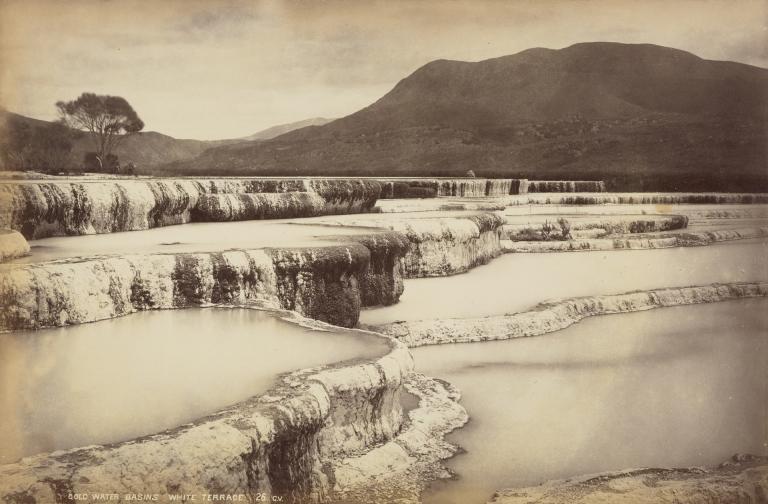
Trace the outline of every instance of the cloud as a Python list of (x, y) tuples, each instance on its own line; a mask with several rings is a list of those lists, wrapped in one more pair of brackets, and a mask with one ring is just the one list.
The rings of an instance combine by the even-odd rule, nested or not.
[(648, 0), (642, 3), (628, 0), (373, 0), (364, 2), (349, 0), (163, 0), (69, 0), (4, 0), (0, 7), (0, 102), (11, 110), (43, 118), (53, 117), (55, 100), (70, 99), (85, 90), (125, 96), (143, 116), (148, 128), (183, 137), (214, 138), (246, 135), (269, 126), (315, 116), (339, 117), (372, 103), (400, 80), (427, 62), (438, 58), (474, 61), (513, 53), (532, 47), (562, 48), (577, 42), (601, 40), (652, 43), (680, 48), (707, 58), (735, 60), (767, 67), (768, 4), (760, 0), (705, 0)]

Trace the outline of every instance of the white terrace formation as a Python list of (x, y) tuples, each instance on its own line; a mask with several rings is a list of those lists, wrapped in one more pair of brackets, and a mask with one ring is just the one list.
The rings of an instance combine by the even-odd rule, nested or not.
[[(517, 179), (324, 179), (296, 178), (168, 179), (74, 178), (0, 182), (0, 228), (12, 229), (0, 235), (0, 329), (6, 331), (70, 325), (106, 319), (144, 310), (220, 305), (270, 310), (273, 314), (324, 332), (357, 325), (361, 307), (396, 304), (404, 290), (404, 279), (451, 275), (469, 270), (507, 252), (601, 248), (633, 248), (634, 241), (656, 245), (699, 245), (725, 239), (765, 238), (768, 227), (762, 225), (714, 230), (683, 230), (696, 219), (763, 220), (768, 195), (609, 194), (602, 182), (532, 181)], [(429, 481), (451, 475), (439, 462), (459, 450), (442, 437), (469, 419), (454, 386), (417, 374), (407, 346), (540, 335), (572, 324), (585, 317), (670, 306), (767, 296), (768, 285), (755, 281), (673, 288), (562, 300), (522, 313), (494, 317), (392, 323), (361, 335), (385, 338), (389, 353), (371, 361), (294, 371), (281, 377), (272, 390), (184, 426), (134, 440), (38, 455), (0, 466), (0, 496), (10, 504), (60, 502), (66, 493), (113, 492), (282, 495), (286, 502), (417, 502)], [(278, 236), (266, 246), (232, 246), (237, 237), (227, 237), (225, 247), (187, 243), (146, 251), (137, 245), (153, 228), (175, 224), (285, 218), (325, 228), (323, 233), (299, 227), (307, 241), (299, 246), (286, 236)], [(751, 458), (749, 463), (673, 486), (682, 500), (696, 498), (715, 476), (748, 496), (765, 489), (765, 461)], [(697, 208), (688, 213), (677, 208), (645, 216), (633, 207), (631, 215), (568, 216), (561, 225), (550, 213), (564, 213), (557, 205), (580, 206), (604, 203), (620, 205), (724, 204), (727, 209)], [(124, 250), (63, 248), (47, 257), (43, 237), (112, 233), (133, 230)], [(497, 502), (518, 502), (521, 492), (561, 503), (552, 496), (563, 488), (570, 493), (576, 483), (557, 482), (538, 489), (501, 492)], [(632, 495), (653, 496), (625, 477), (641, 477), (642, 473), (604, 476), (600, 484), (632, 486)], [(547, 217), (518, 215), (508, 209), (527, 204), (546, 205)], [(417, 397), (417, 405), (405, 413), (400, 401), (407, 392)], [(239, 227), (242, 233), (260, 233), (265, 227)], [(61, 240), (85, 240), (99, 236), (75, 236)], [(385, 197), (426, 199), (378, 201)], [(660, 471), (658, 481), (675, 474)], [(734, 210), (733, 203), (754, 205)]]

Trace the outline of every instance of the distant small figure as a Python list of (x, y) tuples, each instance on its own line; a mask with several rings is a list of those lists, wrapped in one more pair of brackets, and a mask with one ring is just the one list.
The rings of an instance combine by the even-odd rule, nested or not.
[(476, 178), (476, 176), (473, 170), (468, 170), (466, 173), (466, 177), (472, 178)]
[(555, 229), (554, 225), (553, 225), (546, 219), (545, 222), (542, 226), (541, 233), (542, 238), (544, 241), (548, 241), (552, 240), (552, 235)]

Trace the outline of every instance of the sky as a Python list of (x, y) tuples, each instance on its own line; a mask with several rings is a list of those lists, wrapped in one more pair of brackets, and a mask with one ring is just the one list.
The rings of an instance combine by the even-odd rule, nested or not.
[(10, 111), (46, 120), (56, 119), (55, 101), (73, 99), (83, 92), (124, 96), (145, 122), (147, 131), (158, 131), (179, 138), (216, 139), (242, 137), (275, 125), (315, 117), (341, 117), (373, 103), (414, 70), (434, 59), (474, 61), (511, 54), (533, 47), (562, 48), (578, 42), (601, 41), (657, 44), (686, 50), (707, 59), (732, 60), (768, 68), (768, 0), (407, 0), (67, 0), (0, 0), (0, 105)]

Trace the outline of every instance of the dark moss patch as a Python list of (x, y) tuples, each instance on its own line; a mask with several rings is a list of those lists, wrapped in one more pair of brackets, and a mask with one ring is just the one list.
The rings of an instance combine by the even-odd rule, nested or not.
[(377, 181), (373, 180), (353, 179), (314, 179), (310, 181), (311, 189), (331, 204), (339, 206), (358, 206), (363, 210), (369, 210), (373, 207), (380, 196), (382, 191), (381, 184)]
[(346, 327), (352, 327), (357, 323), (360, 307), (360, 297), (359, 280), (367, 271), (370, 259), (370, 253), (367, 248), (359, 244), (350, 243), (348, 246), (304, 248), (284, 250), (267, 249), (267, 253), (272, 257), (277, 277), (278, 294), (284, 309), (298, 310), (308, 317)]
[(604, 182), (596, 180), (590, 181), (567, 181), (545, 180), (528, 181), (528, 193), (548, 193), (553, 192), (557, 193), (570, 192), (605, 192), (606, 190)]
[(410, 241), (403, 235), (396, 232), (387, 232), (350, 237), (352, 240), (363, 245), (369, 250), (370, 256), (368, 269), (359, 280), (359, 287), (362, 306), (390, 305), (396, 303), (403, 291), (401, 260), (410, 249)]
[(37, 502), (30, 492), (26, 491), (20, 491), (16, 492), (10, 493), (4, 496), (3, 500), (8, 504), (37, 504)]
[(130, 301), (134, 308), (142, 310), (155, 308), (156, 304), (150, 291), (140, 276), (136, 276), (131, 284), (131, 288)]
[(180, 254), (175, 256), (175, 267), (172, 274), (174, 298), (174, 304), (181, 307), (185, 306), (201, 304), (204, 300), (202, 285), (203, 285), (203, 280), (200, 276), (198, 267), (199, 263), (198, 258), (194, 256), (185, 254)]
[(267, 458), (266, 470), (272, 490), (272, 495), (282, 495), (287, 502), (293, 503), (306, 502), (309, 495), (313, 489), (313, 472), (318, 461), (317, 446), (317, 434), (322, 426), (322, 420), (312, 421), (291, 422), (285, 415), (278, 415), (276, 419), (276, 430), (279, 434), (275, 440), (265, 450)]
[(241, 289), (240, 285), (240, 275), (236, 269), (230, 264), (225, 259), (222, 253), (212, 253), (211, 258), (213, 269), (213, 287), (211, 295), (211, 303), (224, 303), (233, 301), (238, 295)]
[(64, 479), (59, 479), (47, 478), (42, 480), (43, 483), (47, 483), (53, 492), (56, 504), (70, 503), (74, 501), (68, 497), (74, 493), (73, 487), (71, 481)]

